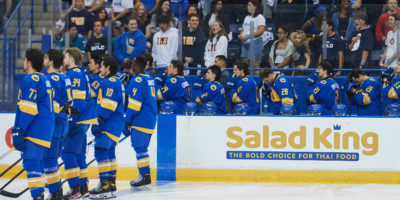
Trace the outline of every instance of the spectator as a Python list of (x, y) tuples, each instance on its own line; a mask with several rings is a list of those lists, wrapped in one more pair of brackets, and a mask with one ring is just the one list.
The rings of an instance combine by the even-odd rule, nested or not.
[[(335, 68), (343, 69), (344, 53), (344, 45), (342, 39), (334, 32), (333, 27), (333, 21), (329, 19), (327, 21), (327, 40), (325, 46), (327, 49), (327, 55), (326, 59), (331, 61), (333, 65), (334, 69)], [(323, 54), (320, 54), (319, 58), (319, 62), (321, 62), (323, 58)], [(339, 71), (337, 72), (336, 72), (335, 76), (340, 76), (341, 72)]]
[(349, 0), (341, 0), (340, 10), (332, 15), (332, 19), (334, 24), (334, 30), (338, 36), (342, 38), (346, 43), (347, 44), (351, 43), (351, 38), (354, 32), (356, 32), (353, 16), (352, 18), (352, 11), (350, 7), (349, 6)]
[(170, 9), (170, 1), (168, 0), (162, 0), (155, 14), (152, 16), (150, 24), (149, 23), (148, 27), (152, 34), (154, 34), (160, 31), (160, 27), (158, 25), (162, 16), (167, 16), (170, 20), (170, 27), (171, 27), (175, 28), (177, 25), (176, 19)]
[(254, 24), (254, 39), (253, 50), (255, 62), (255, 67), (258, 68), (260, 67), (261, 58), (263, 50), (263, 41), (261, 37), (264, 32), (265, 28), (265, 19), (262, 14), (260, 1), (256, 0), (249, 0), (247, 7), (249, 15), (245, 17), (243, 25), (243, 29), (238, 37), (242, 40), (242, 44), (241, 57), (244, 58), (251, 58), (250, 51), (250, 25), (252, 21)]
[(392, 14), (396, 14), (400, 15), (400, 11), (398, 7), (398, 1), (396, 0), (387, 0), (387, 3), (388, 11), (386, 12), (380, 16), (376, 25), (375, 36), (377, 41), (383, 46), (385, 46), (386, 36), (387, 36), (389, 31), (393, 29), (391, 27), (386, 25), (389, 19), (389, 16)]
[[(1, 20), (0, 18), (1, 24), (0, 22), (1, 27), (5, 27), (4, 26), (7, 22), (9, 17), (12, 5), (12, 0), (0, 0), (0, 6), (1, 6), (0, 10), (0, 14)], [(3, 28), (1, 28), (1, 33), (3, 30)]]
[(156, 11), (158, 7), (161, 0), (137, 0), (136, 3), (141, 2), (143, 3), (146, 9), (146, 13), (149, 15), (153, 15)]
[(213, 29), (214, 23), (216, 21), (220, 21), (224, 27), (225, 32), (228, 33), (230, 32), (229, 25), (229, 21), (227, 16), (225, 15), (223, 7), (223, 0), (213, 0), (211, 6), (211, 13), (207, 14), (204, 21), (204, 30), (206, 33), (210, 31), (210, 29)]
[[(364, 12), (358, 12), (354, 15), (356, 30), (357, 28), (357, 32), (353, 35), (351, 45), (350, 43), (349, 48), (351, 51), (351, 60), (353, 68), (360, 67), (358, 68), (363, 68), (368, 61), (369, 55), (373, 47), (374, 37), (372, 32), (370, 28), (366, 26), (367, 16)], [(372, 66), (367, 64), (367, 67), (374, 67)]]
[(221, 21), (215, 21), (213, 27), (210, 31), (209, 34), (209, 38), (206, 44), (204, 56), (205, 66), (208, 67), (212, 66), (214, 62), (217, 55), (222, 55), (226, 57), (227, 55), (228, 39), (223, 25)]
[(277, 31), (278, 39), (272, 44), (271, 49), (269, 53), (269, 65), (273, 68), (288, 68), (294, 52), (293, 43), (288, 39), (289, 31), (289, 27), (285, 25), (280, 26)]
[[(182, 53), (183, 59), (186, 65), (190, 67), (201, 67), (204, 62), (204, 50), (207, 40), (207, 39), (203, 31), (199, 28), (200, 18), (197, 14), (192, 14), (189, 18), (189, 29), (184, 29), (182, 36), (183, 41), (182, 44)], [(194, 74), (200, 73), (200, 70), (196, 73), (196, 69), (190, 72), (190, 74)]]
[[(310, 52), (308, 44), (305, 33), (301, 30), (299, 30), (291, 34), (291, 41), (292, 41), (294, 45), (295, 51), (292, 57), (293, 59), (292, 66), (299, 69), (303, 70), (307, 69), (310, 65)], [(305, 75), (304, 71), (293, 71), (292, 75)]]
[(358, 116), (373, 115), (378, 116), (383, 114), (383, 107), (381, 99), (381, 87), (379, 81), (372, 77), (367, 76), (364, 72), (359, 69), (355, 68), (348, 74), (348, 77), (354, 81), (357, 85), (354, 87), (348, 87), (348, 91), (352, 93), (351, 102), (356, 105), (358, 105)]
[(230, 92), (229, 94), (230, 98), (234, 104), (245, 103), (248, 105), (248, 110), (247, 114), (250, 115), (258, 114), (259, 108), (259, 101), (257, 93), (257, 86), (255, 81), (253, 77), (249, 75), (248, 63), (241, 60), (234, 62), (234, 73), (238, 79), (235, 86)]
[(132, 0), (114, 0), (113, 2), (112, 0), (111, 14), (111, 18), (113, 22), (120, 21), (122, 25), (126, 25), (128, 22), (129, 13), (133, 7), (134, 5)]
[(202, 15), (201, 17), (200, 13), (197, 8), (196, 5), (190, 5), (187, 10), (186, 13), (186, 21), (185, 19), (182, 23), (183, 30), (187, 29), (188, 27), (189, 29), (189, 23), (188, 25), (189, 20), (189, 16), (193, 14), (195, 14), (199, 16), (200, 18), (200, 25), (198, 26), (203, 27), (202, 22)]
[(391, 14), (387, 23), (387, 26), (391, 28), (393, 30), (390, 30), (387, 34), (386, 40), (385, 43), (386, 47), (379, 64), (381, 68), (387, 68), (389, 67), (394, 69), (397, 65), (397, 26), (396, 21), (400, 20), (400, 19), (399, 15), (395, 14)]
[(99, 20), (102, 21), (103, 25), (104, 25), (102, 33), (107, 37), (108, 33), (109, 23), (109, 16), (105, 8), (102, 7), (98, 9), (95, 13), (95, 20)]
[[(83, 51), (85, 50), (85, 48), (86, 38), (82, 35), (78, 33), (77, 26), (76, 24), (72, 23), (69, 27), (69, 47), (75, 47)], [(66, 50), (65, 43), (65, 38), (63, 38), (58, 42), (57, 47), (57, 49), (61, 51), (63, 51), (65, 48)]]
[(201, 95), (196, 98), (196, 102), (199, 104), (205, 104), (209, 102), (213, 102), (217, 106), (216, 113), (217, 114), (226, 114), (227, 110), (225, 104), (225, 91), (223, 86), (218, 82), (221, 76), (221, 71), (219, 67), (217, 66), (211, 66), (207, 71), (206, 76), (206, 80), (209, 82), (205, 85)]
[(276, 2), (275, 0), (264, 0), (262, 1), (263, 11), (263, 16), (264, 16), (266, 20), (270, 21), (272, 20), (272, 16), (273, 10), (272, 10)]
[(144, 35), (141, 31), (137, 29), (137, 19), (133, 18), (129, 18), (131, 19), (128, 19), (128, 26), (127, 24), (128, 29), (127, 32), (125, 32), (118, 36), (116, 43), (114, 54), (114, 55), (121, 66), (126, 60), (132, 60), (137, 56), (143, 55), (145, 53), (146, 45), (146, 40)]
[(99, 57), (103, 56), (103, 54), (108, 54), (107, 47), (107, 37), (103, 35), (102, 30), (103, 32), (103, 22), (100, 20), (95, 20), (94, 25), (94, 32), (95, 30), (94, 36), (89, 39), (86, 44), (86, 51), (88, 58), (88, 60), (91, 60), (91, 57), (95, 55)]
[(180, 21), (182, 21), (186, 19), (186, 18), (185, 14), (189, 6), (189, 1), (187, 0), (171, 0), (171, 10), (175, 17)]
[(155, 34), (153, 38), (153, 40), (152, 55), (155, 61), (155, 65), (158, 66), (168, 66), (171, 62), (171, 60), (173, 60), (177, 59), (178, 45), (178, 31), (177, 29), (170, 26), (170, 24), (171, 20), (170, 20), (169, 16), (160, 16), (159, 21), (159, 23), (160, 31)]
[(291, 80), (287, 76), (283, 74), (275, 73), (269, 68), (264, 68), (260, 74), (260, 79), (265, 83), (264, 87), (267, 95), (271, 100), (270, 110), (274, 115), (278, 115), (280, 113), (282, 105), (287, 104), (292, 106), (297, 107), (298, 100), (294, 86)]
[(92, 14), (86, 9), (85, 8), (84, 0), (74, 0), (75, 2), (74, 9), (68, 13), (68, 21), (76, 24), (78, 29), (78, 33), (86, 37), (86, 38), (90, 38), (92, 34), (94, 18)]
[(230, 75), (230, 73), (228, 69), (227, 68), (227, 58), (223, 55), (219, 55), (215, 57), (215, 60), (214, 65), (219, 67), (221, 71), (221, 79), (220, 77), (219, 81), (226, 89), (228, 79)]
[(87, 8), (89, 12), (93, 13), (97, 11), (97, 10), (103, 6), (104, 2), (104, 0), (85, 0), (85, 4), (86, 10)]
[[(138, 27), (144, 34), (146, 31), (146, 27), (149, 23), (149, 21), (147, 17), (146, 9), (145, 5), (141, 2), (137, 2), (134, 7), (132, 11), (131, 16), (137, 19), (138, 21)], [(146, 38), (150, 38), (148, 37), (147, 36), (147, 32), (146, 34)]]

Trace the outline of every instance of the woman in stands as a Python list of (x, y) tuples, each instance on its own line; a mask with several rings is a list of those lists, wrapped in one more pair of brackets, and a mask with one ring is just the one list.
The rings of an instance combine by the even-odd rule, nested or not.
[[(292, 33), (290, 39), (293, 43), (295, 48), (295, 51), (292, 57), (293, 62), (292, 66), (294, 67), (292, 68), (297, 68), (303, 70), (307, 69), (310, 65), (310, 51), (306, 37), (305, 33), (301, 30), (297, 30), (297, 31)], [(305, 75), (304, 71), (293, 71), (292, 75)]]
[(250, 30), (252, 21), (254, 25), (254, 32), (253, 30), (254, 37), (254, 41), (253, 50), (255, 62), (255, 67), (259, 68), (260, 66), (261, 58), (263, 50), (263, 41), (261, 37), (264, 32), (265, 26), (265, 19), (262, 14), (261, 3), (257, 0), (249, 0), (247, 7), (249, 15), (245, 17), (243, 25), (243, 29), (241, 34), (237, 37), (243, 41), (242, 46), (241, 57), (251, 59), (250, 50)]
[(227, 33), (229, 33), (230, 32), (229, 27), (228, 17), (229, 16), (225, 15), (223, 7), (223, 0), (214, 0), (211, 5), (211, 13), (207, 14), (204, 21), (204, 30), (206, 33), (210, 31), (209, 30), (213, 28), (213, 26), (214, 22), (218, 20), (218, 21), (222, 22), (223, 25), (226, 32)]
[(102, 32), (104, 36), (107, 36), (108, 30), (109, 17), (107, 12), (105, 8), (103, 7), (102, 7), (98, 9), (95, 14), (95, 20), (101, 20), (103, 22), (104, 26), (103, 30)]
[(275, 41), (272, 46), (269, 55), (269, 65), (273, 68), (289, 68), (289, 65), (291, 61), (293, 53), (294, 53), (293, 43), (288, 39), (289, 33), (289, 27), (285, 25), (280, 26), (277, 31), (278, 40)]
[(147, 17), (146, 9), (145, 5), (141, 2), (137, 2), (134, 7), (132, 11), (131, 16), (137, 19), (138, 27), (146, 36), (146, 39), (150, 39), (151, 35), (151, 33), (150, 31), (146, 31), (146, 27), (150, 22)]
[(205, 66), (209, 67), (213, 65), (216, 56), (221, 55), (227, 56), (228, 39), (226, 34), (225, 29), (221, 21), (215, 21), (209, 33), (209, 38), (205, 47), (204, 59), (205, 61)]
[(159, 18), (160, 16), (167, 15), (171, 19), (170, 23), (170, 27), (176, 27), (177, 25), (177, 21), (172, 12), (171, 13), (170, 4), (171, 6), (170, 0), (162, 0), (159, 5), (156, 12), (152, 17), (150, 23), (147, 27), (148, 31), (149, 29), (153, 35), (159, 31), (160, 31), (160, 27), (158, 26)]

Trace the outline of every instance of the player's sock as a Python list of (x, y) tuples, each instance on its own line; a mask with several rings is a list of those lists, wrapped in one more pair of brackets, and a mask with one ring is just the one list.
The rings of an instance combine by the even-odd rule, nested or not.
[(50, 193), (56, 193), (58, 192), (61, 185), (60, 171), (59, 171), (57, 159), (47, 159), (43, 161), (44, 165), (44, 169), (46, 180), (47, 185)]
[(80, 168), (79, 168), (76, 154), (70, 153), (62, 153), (62, 158), (64, 162), (65, 170), (65, 175), (67, 180), (70, 187), (70, 188), (74, 187), (79, 186), (79, 180), (80, 172)]
[(41, 161), (39, 160), (24, 159), (23, 162), (23, 166), (24, 168), (27, 172), (28, 185), (30, 190), (31, 196), (34, 198), (40, 197), (44, 191), (44, 185), (45, 185), (43, 177), (42, 166)]

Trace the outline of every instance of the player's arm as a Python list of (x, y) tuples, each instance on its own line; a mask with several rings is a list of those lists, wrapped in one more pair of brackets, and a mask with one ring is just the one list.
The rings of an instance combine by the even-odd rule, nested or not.
[(238, 88), (231, 91), (230, 94), (231, 99), (234, 104), (245, 102), (243, 100), (248, 94), (249, 87), (248, 89), (245, 84), (244, 85), (242, 81), (239, 81), (238, 84)]
[[(19, 90), (17, 108), (17, 116), (15, 122), (14, 127), (20, 128), (25, 131), (26, 131), (38, 113), (38, 109), (37, 100), (38, 96), (37, 85), (39, 81), (39, 76), (35, 75), (30, 76), (30, 77), (23, 79)], [(48, 94), (51, 95), (53, 94)]]
[(174, 93), (175, 88), (177, 83), (177, 79), (173, 77), (171, 77), (171, 78), (167, 80), (165, 84), (158, 92), (157, 97), (158, 95), (158, 100), (169, 100), (172, 96)]
[(321, 89), (319, 84), (315, 85), (317, 86), (308, 86), (307, 91), (307, 97), (309, 98), (307, 98), (310, 103), (318, 103), (319, 98), (321, 91)]
[(391, 99), (399, 99), (400, 89), (400, 81), (395, 83), (390, 87), (385, 87), (383, 90), (383, 94), (387, 97)]
[(358, 105), (362, 105), (366, 106), (372, 103), (371, 96), (376, 89), (377, 88), (372, 85), (370, 85), (364, 90), (356, 90), (354, 97), (355, 100)]
[(106, 119), (115, 111), (118, 106), (118, 97), (117, 90), (118, 92), (117, 85), (118, 84), (113, 84), (114, 82), (104, 81), (102, 85), (101, 86), (101, 98), (99, 104), (98, 112), (98, 116)]
[(142, 77), (136, 77), (134, 81), (135, 81), (129, 89), (129, 92), (127, 89), (128, 101), (128, 107), (126, 113), (126, 122), (130, 124), (135, 116), (140, 112), (142, 104), (144, 97), (143, 93), (147, 86), (147, 85), (142, 82), (145, 81), (140, 78)]
[(207, 102), (211, 100), (215, 94), (213, 94), (214, 90), (213, 92), (212, 87), (214, 85), (210, 84), (207, 84), (207, 85), (204, 89), (201, 95), (200, 95), (196, 98), (196, 102), (200, 104), (206, 103)]

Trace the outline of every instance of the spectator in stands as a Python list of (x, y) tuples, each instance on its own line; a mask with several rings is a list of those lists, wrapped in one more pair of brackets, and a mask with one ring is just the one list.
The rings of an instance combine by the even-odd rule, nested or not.
[(100, 57), (104, 54), (108, 54), (107, 47), (107, 37), (103, 35), (102, 30), (103, 32), (103, 22), (100, 20), (95, 20), (94, 25), (94, 36), (89, 39), (86, 44), (86, 51), (88, 58), (89, 61), (93, 55)]
[[(85, 48), (86, 38), (82, 35), (78, 33), (78, 29), (76, 24), (72, 23), (69, 26), (69, 47), (75, 47), (83, 51), (85, 50)], [(58, 42), (57, 47), (57, 49), (61, 51), (63, 51), (65, 48), (66, 50), (65, 43), (65, 38), (63, 38)]]
[(219, 67), (221, 71), (221, 79), (220, 77), (219, 81), (226, 89), (228, 79), (230, 75), (230, 71), (227, 68), (227, 58), (223, 55), (219, 55), (215, 57), (215, 60), (214, 65)]
[(211, 12), (205, 16), (203, 27), (204, 25), (204, 30), (206, 33), (210, 31), (210, 29), (213, 29), (214, 23), (216, 21), (220, 21), (224, 27), (225, 32), (228, 33), (230, 32), (229, 25), (229, 20), (227, 15), (225, 15), (223, 5), (223, 0), (213, 0), (211, 6)]
[(102, 21), (103, 25), (104, 25), (102, 33), (103, 33), (103, 35), (107, 37), (108, 33), (109, 23), (109, 16), (105, 8), (102, 7), (98, 9), (95, 14), (95, 20), (99, 20)]
[(132, 0), (115, 0), (112, 2), (111, 13), (111, 18), (113, 22), (120, 21), (123, 26), (127, 24), (129, 15), (128, 15), (131, 11), (134, 5)]
[[(325, 46), (327, 50), (327, 55), (326, 59), (331, 61), (333, 65), (334, 69), (335, 68), (343, 69), (344, 53), (344, 44), (341, 38), (334, 32), (333, 27), (333, 22), (330, 18), (327, 21), (327, 40)], [(323, 58), (322, 51), (321, 49), (321, 53), (319, 57), (319, 62), (321, 62)], [(337, 71), (335, 75), (336, 76), (340, 76), (342, 72), (338, 71)]]
[(160, 31), (159, 23), (162, 16), (167, 16), (170, 21), (170, 27), (174, 28), (177, 27), (177, 22), (175, 17), (171, 11), (170, 6), (170, 1), (168, 0), (162, 0), (160, 3), (156, 12), (152, 17), (149, 25), (148, 26), (148, 27), (152, 34), (154, 34)]
[(202, 93), (197, 97), (195, 101), (199, 104), (204, 104), (208, 102), (213, 102), (217, 106), (216, 113), (217, 114), (225, 114), (227, 113), (227, 109), (225, 103), (225, 91), (223, 86), (218, 82), (221, 76), (221, 71), (219, 67), (217, 66), (211, 66), (207, 71), (206, 75), (206, 79), (208, 82), (204, 87)]
[(396, 14), (391, 14), (387, 23), (387, 26), (391, 28), (393, 30), (390, 30), (387, 34), (386, 40), (385, 43), (386, 47), (379, 64), (381, 68), (387, 68), (389, 67), (394, 69), (397, 65), (397, 26), (396, 21), (400, 20), (400, 16)]
[(320, 41), (321, 39), (320, 34), (322, 31), (322, 22), (326, 13), (326, 7), (319, 5), (315, 5), (315, 8), (313, 12), (313, 16), (307, 21), (303, 24), (302, 29), (306, 34), (307, 38), (309, 38), (309, 44), (311, 52), (311, 63), (313, 64), (317, 62), (318, 60), (319, 53), (320, 47)]
[(159, 6), (159, 4), (161, 0), (137, 0), (136, 3), (141, 2), (143, 3), (146, 9), (146, 13), (149, 15), (153, 15), (156, 11)]
[(356, 30), (354, 20), (352, 16), (352, 11), (350, 7), (349, 6), (349, 0), (341, 0), (340, 9), (337, 13), (336, 11), (332, 16), (332, 18), (334, 25), (334, 30), (338, 36), (342, 38), (345, 42), (347, 44), (351, 43), (351, 38), (353, 34)]
[(146, 49), (146, 40), (144, 35), (137, 27), (137, 19), (135, 18), (129, 18), (127, 28), (128, 28), (127, 32), (125, 32), (118, 36), (114, 52), (114, 55), (121, 66), (125, 60), (133, 60), (136, 56), (140, 56), (144, 54)]
[(68, 13), (68, 18), (67, 20), (76, 24), (78, 29), (78, 33), (86, 37), (86, 38), (90, 38), (92, 35), (93, 26), (94, 18), (92, 14), (86, 9), (85, 8), (84, 0), (74, 0), (75, 2), (74, 9)]
[(171, 0), (171, 11), (178, 20), (181, 21), (186, 19), (186, 15), (185, 14), (189, 6), (189, 0)]
[(269, 68), (264, 68), (260, 74), (260, 78), (265, 84), (263, 89), (267, 91), (263, 93), (267, 94), (271, 100), (272, 104), (270, 106), (270, 110), (274, 115), (278, 115), (280, 113), (282, 105), (287, 104), (296, 107), (298, 106), (297, 95), (293, 84), (290, 78), (285, 75), (281, 73), (275, 73)]
[(149, 67), (150, 68), (153, 67), (153, 63), (154, 61), (153, 57), (151, 53), (146, 53), (142, 56), (145, 58), (146, 62), (145, 71), (146, 69), (145, 73), (149, 72), (147, 71)]
[[(207, 40), (206, 36), (202, 29), (199, 28), (200, 18), (197, 14), (192, 14), (189, 18), (189, 28), (183, 30), (182, 39), (183, 39), (182, 44), (182, 55), (185, 66), (192, 67), (201, 67), (204, 62), (204, 50)], [(197, 73), (194, 69), (193, 71), (190, 71), (190, 74), (194, 74), (201, 73), (199, 69)]]
[(185, 19), (182, 23), (182, 26), (184, 30), (188, 28), (189, 28), (189, 16), (193, 14), (195, 14), (199, 16), (200, 18), (200, 25), (198, 26), (203, 27), (202, 24), (202, 15), (201, 17), (200, 13), (197, 8), (196, 5), (190, 5), (187, 10), (186, 13), (186, 21)]
[(171, 61), (177, 59), (178, 45), (179, 40), (178, 31), (176, 28), (170, 26), (171, 21), (168, 15), (162, 15), (158, 17), (159, 23), (160, 31), (154, 35), (153, 40), (152, 55), (155, 61), (155, 65), (164, 67), (170, 65)]
[(132, 11), (131, 16), (137, 19), (138, 21), (138, 27), (142, 32), (146, 34), (146, 38), (149, 39), (151, 35), (147, 36), (146, 27), (150, 22), (148, 19), (146, 11), (146, 9), (145, 5), (141, 2), (137, 2), (134, 7)]
[(388, 11), (383, 14), (380, 16), (376, 25), (375, 34), (376, 40), (383, 46), (385, 46), (386, 36), (387, 36), (389, 31), (393, 29), (391, 27), (386, 25), (389, 19), (389, 16), (392, 14), (396, 14), (400, 15), (400, 11), (398, 7), (398, 1), (396, 0), (387, 0), (387, 3)]
[(249, 75), (248, 63), (244, 61), (240, 60), (234, 63), (234, 73), (238, 78), (234, 88), (231, 90), (229, 94), (230, 98), (234, 104), (245, 103), (248, 105), (248, 110), (247, 114), (250, 115), (258, 114), (259, 112), (259, 101), (257, 93), (257, 85), (253, 77)]
[(254, 63), (256, 68), (260, 67), (261, 58), (263, 50), (263, 41), (261, 37), (264, 32), (265, 28), (265, 19), (263, 15), (262, 16), (261, 3), (257, 0), (249, 0), (247, 7), (249, 15), (245, 17), (243, 25), (243, 29), (238, 37), (242, 40), (242, 44), (241, 57), (244, 58), (251, 58), (250, 51), (250, 25), (252, 21), (254, 24), (254, 31), (253, 50), (255, 62)]
[(85, 4), (86, 10), (87, 8), (89, 12), (93, 13), (97, 11), (97, 10), (103, 6), (104, 2), (104, 0), (85, 0)]
[(373, 115), (378, 116), (383, 114), (383, 107), (381, 99), (381, 87), (379, 81), (372, 77), (367, 76), (364, 72), (359, 69), (355, 68), (348, 74), (348, 78), (352, 79), (356, 84), (355, 86), (350, 86), (346, 89), (353, 94), (351, 101), (353, 104), (358, 105), (358, 116)]
[(366, 26), (367, 16), (364, 12), (356, 12), (358, 13), (354, 14), (355, 24), (357, 31), (353, 36), (352, 38), (352, 42), (350, 43), (349, 48), (351, 51), (351, 60), (353, 68), (362, 68), (366, 66), (367, 67), (375, 67), (368, 63), (369, 59), (369, 54), (373, 47), (374, 37), (372, 32), (370, 28)]
[[(300, 30), (297, 31), (292, 33), (290, 38), (294, 45), (295, 51), (293, 54), (292, 59), (293, 59), (292, 66), (299, 69), (303, 70), (307, 69), (310, 65), (310, 51), (306, 37), (304, 31)], [(304, 71), (293, 71), (292, 75), (305, 75)]]
[(277, 29), (278, 40), (275, 41), (271, 47), (271, 49), (269, 53), (269, 65), (273, 68), (289, 68), (289, 65), (291, 61), (294, 50), (293, 44), (288, 38), (289, 33), (289, 29), (287, 25), (283, 25)]
[(212, 28), (209, 33), (209, 38), (206, 44), (204, 56), (205, 66), (210, 67), (214, 63), (216, 55), (222, 55), (226, 57), (227, 55), (228, 39), (226, 34), (225, 29), (221, 21), (215, 21)]

